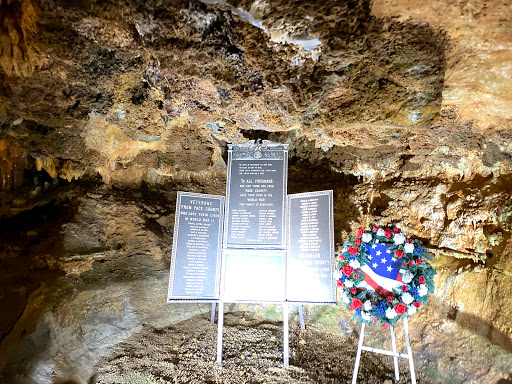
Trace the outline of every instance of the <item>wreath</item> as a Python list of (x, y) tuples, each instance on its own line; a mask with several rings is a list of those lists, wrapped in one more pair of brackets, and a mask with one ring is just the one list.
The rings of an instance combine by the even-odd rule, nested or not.
[(419, 240), (408, 238), (400, 228), (394, 224), (383, 228), (374, 225), (371, 230), (365, 231), (362, 227), (358, 232), (356, 237), (350, 236), (337, 258), (335, 276), (337, 284), (341, 291), (341, 300), (353, 311), (358, 323), (365, 322), (376, 324), (381, 324), (386, 328), (394, 325), (397, 321), (413, 314), (423, 305), (427, 303), (429, 293), (434, 293), (435, 285), (433, 279), (436, 272), (429, 262), (433, 262), (433, 258), (425, 251)]

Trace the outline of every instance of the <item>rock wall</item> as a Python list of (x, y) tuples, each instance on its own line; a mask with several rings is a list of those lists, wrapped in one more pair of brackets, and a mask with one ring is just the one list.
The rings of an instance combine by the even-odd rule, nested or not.
[[(87, 382), (96, 361), (107, 349), (148, 325), (160, 328), (206, 312), (209, 308), (164, 305), (177, 190), (224, 194), (226, 178), (226, 144), (260, 138), (290, 144), (289, 193), (334, 189), (336, 243), (370, 223), (397, 223), (411, 235), (420, 238), (436, 257), (438, 293), (415, 324), (418, 328), (414, 342), (424, 360), (422, 369), (430, 381), (468, 380), (472, 373), (483, 383), (512, 379), (506, 363), (512, 352), (511, 298), (508, 292), (512, 284), (512, 95), (512, 44), (511, 5), (507, 2), (364, 0), (310, 2), (258, 1), (79, 1), (0, 1), (0, 168), (1, 182), (0, 297), (7, 313), (0, 321), (0, 340), (3, 375), (28, 383), (55, 380)], [(490, 360), (489, 376), (472, 370), (470, 351), (449, 357), (439, 344), (427, 342), (434, 336), (442, 340), (458, 337), (473, 346), (482, 360)], [(336, 333), (354, 327), (343, 310), (327, 315), (319, 309), (310, 308), (317, 328)], [(264, 316), (270, 316), (268, 308), (251, 308)], [(332, 330), (324, 323), (345, 324)], [(432, 372), (435, 356), (441, 361)]]

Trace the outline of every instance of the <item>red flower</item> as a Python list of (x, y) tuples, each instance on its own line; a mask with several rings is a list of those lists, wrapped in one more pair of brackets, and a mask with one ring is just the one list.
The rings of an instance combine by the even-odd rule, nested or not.
[(410, 238), (407, 238), (406, 242), (408, 243), (412, 243), (414, 241)]
[(397, 314), (400, 315), (404, 314), (407, 308), (405, 304), (403, 303), (399, 303), (395, 305), (394, 308)]
[(417, 259), (416, 262), (419, 266), (420, 265), (423, 263), (423, 260), (419, 259)]
[(388, 232), (390, 232), (390, 228), (388, 227), (386, 228), (385, 229), (386, 234)]
[(356, 288), (353, 288), (350, 290), (351, 294), (355, 295), (357, 292)]
[(426, 280), (424, 276), (420, 276), (419, 281), (420, 285), (421, 284), (425, 283)]
[(342, 267), (342, 271), (345, 275), (350, 276), (354, 271), (354, 269), (349, 265), (347, 265)]
[(395, 252), (396, 256), (399, 258), (401, 258), (403, 255), (403, 251), (397, 249)]
[(384, 323), (382, 324), (383, 328), (388, 329), (389, 328), (389, 324), (388, 323)]
[(408, 291), (408, 287), (406, 285), (402, 285), (401, 289), (403, 290), (401, 291)]
[(413, 260), (409, 260), (408, 264), (409, 266), (413, 266), (414, 265), (414, 261)]
[(345, 261), (345, 258), (342, 254), (341, 256), (340, 254), (339, 259), (343, 261), (344, 259)]
[(379, 227), (378, 227), (374, 225), (373, 227), (373, 231), (376, 232), (378, 231)]
[(386, 238), (389, 239), (392, 237), (392, 233), (390, 232), (386, 232), (385, 235)]
[(393, 232), (396, 233), (401, 233), (401, 229), (397, 227), (395, 227)]
[(362, 307), (363, 305), (362, 301), (356, 298), (354, 298), (352, 302), (352, 303), (349, 308), (350, 310), (354, 310)]
[(378, 319), (375, 317), (372, 319), (373, 323), (377, 323)]
[(364, 232), (364, 230), (365, 229), (361, 228), (358, 230), (357, 237), (361, 237)]
[(345, 285), (340, 281), (338, 279), (337, 284), (338, 287), (342, 287)]
[(419, 308), (421, 306), (421, 302), (415, 302), (413, 303), (414, 307)]
[(393, 296), (388, 296), (387, 298), (388, 302), (391, 302), (389, 303), (393, 302), (394, 298), (393, 300)]
[(358, 245), (362, 244), (361, 243), (361, 239), (359, 238), (355, 240), (355, 244)]
[(358, 252), (357, 248), (353, 247), (348, 247), (348, 251), (351, 255), (355, 255), (359, 253)]

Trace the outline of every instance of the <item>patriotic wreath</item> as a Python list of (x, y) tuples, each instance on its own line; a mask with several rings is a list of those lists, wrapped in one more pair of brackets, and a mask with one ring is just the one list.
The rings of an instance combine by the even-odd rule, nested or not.
[(436, 273), (435, 269), (428, 263), (434, 259), (423, 249), (419, 240), (408, 238), (401, 229), (393, 224), (384, 228), (380, 228), (374, 225), (371, 230), (365, 231), (361, 228), (354, 239), (351, 235), (344, 245), (341, 254), (337, 255), (337, 262), (335, 274), (337, 285), (341, 290), (341, 299), (351, 310), (355, 311), (354, 317), (359, 323), (364, 322), (381, 324), (386, 328), (395, 324), (399, 320), (415, 313), (421, 306), (427, 304), (428, 294), (433, 293), (435, 288), (433, 277)]

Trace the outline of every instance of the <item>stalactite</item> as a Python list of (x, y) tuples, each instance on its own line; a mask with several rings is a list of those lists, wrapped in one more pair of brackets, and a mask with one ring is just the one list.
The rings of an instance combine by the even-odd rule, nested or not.
[(49, 176), (55, 179), (58, 177), (56, 162), (53, 158), (46, 156), (42, 155), (35, 158), (35, 164), (36, 168), (38, 171), (42, 171), (43, 169), (47, 172)]

